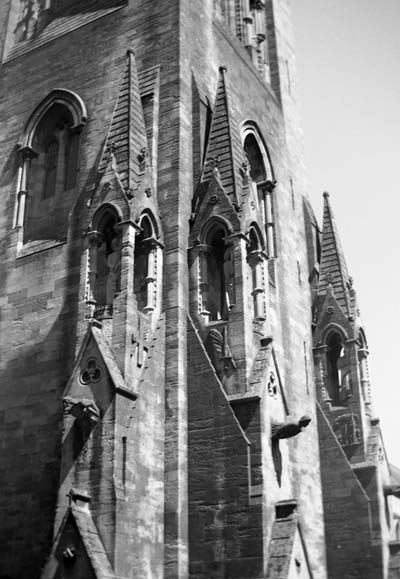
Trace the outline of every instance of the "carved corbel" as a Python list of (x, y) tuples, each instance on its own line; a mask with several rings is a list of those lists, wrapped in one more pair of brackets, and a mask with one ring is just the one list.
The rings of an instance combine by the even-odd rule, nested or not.
[(298, 434), (305, 428), (306, 428), (311, 421), (311, 418), (307, 416), (303, 416), (296, 422), (292, 421), (288, 421), (283, 423), (273, 423), (271, 427), (271, 439), (276, 440), (290, 438)]
[(78, 400), (71, 397), (65, 397), (63, 400), (64, 412), (66, 415), (70, 414), (75, 417), (78, 421), (92, 425), (96, 424), (100, 418), (100, 412), (97, 406), (93, 400), (87, 399), (82, 399)]

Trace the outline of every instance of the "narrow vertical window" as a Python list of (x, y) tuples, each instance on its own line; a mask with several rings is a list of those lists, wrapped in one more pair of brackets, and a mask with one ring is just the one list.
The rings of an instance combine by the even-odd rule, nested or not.
[(254, 227), (252, 227), (249, 234), (249, 242), (247, 250), (247, 261), (250, 267), (251, 283), (251, 290), (253, 302), (253, 315), (254, 319), (265, 320), (265, 314), (264, 284), (263, 261), (263, 254), (261, 241)]
[(117, 220), (115, 213), (107, 210), (99, 221), (97, 228), (99, 233), (99, 238), (97, 246), (95, 249), (96, 255), (91, 259), (95, 272), (93, 278), (95, 286), (93, 292), (94, 299), (96, 307), (95, 312), (95, 318), (111, 317), (113, 313), (113, 302), (120, 289), (121, 240), (115, 227)]
[(200, 255), (200, 289), (202, 308), (202, 313), (207, 321), (212, 321), (227, 320), (229, 316), (229, 312), (235, 303), (234, 256), (232, 244), (227, 239), (227, 232), (224, 226), (219, 223), (215, 223), (208, 231), (205, 237), (205, 241), (204, 248)]
[(141, 232), (137, 235), (135, 243), (134, 264), (134, 291), (136, 298), (138, 310), (148, 313), (152, 312), (155, 308), (156, 304), (157, 284), (157, 272), (159, 243), (157, 241), (155, 227), (152, 221), (148, 215), (143, 215), (141, 222)]

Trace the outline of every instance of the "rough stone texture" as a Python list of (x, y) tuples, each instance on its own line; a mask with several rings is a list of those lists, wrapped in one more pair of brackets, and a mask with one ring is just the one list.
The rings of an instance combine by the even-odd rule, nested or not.
[[(350, 568), (359, 574), (365, 552), (376, 554), (373, 579), (389, 566), (393, 577), (398, 564), (395, 523), (396, 497), (385, 498), (381, 487), (392, 482), (377, 424), (373, 423), (358, 363), (360, 327), (347, 318), (333, 292), (318, 282), (318, 267), (312, 280), (313, 312), (307, 274), (319, 258), (315, 219), (303, 199), (306, 191), (295, 83), (294, 56), (288, 0), (266, 0), (265, 11), (271, 83), (264, 82), (236, 34), (235, 3), (225, 12), (211, 0), (106, 0), (82, 3), (75, 0), (53, 0), (50, 11), (30, 39), (14, 42), (20, 2), (11, 0), (0, 3), (1, 83), (0, 189), (1, 323), (0, 411), (2, 439), (0, 575), (16, 579), (59, 576), (194, 579), (217, 577), (262, 579), (273, 566), (280, 525), (276, 504), (295, 500), (298, 509), (288, 537), (291, 555), (282, 567), (285, 577), (327, 578), (324, 523), (327, 529), (328, 565), (344, 578), (347, 553)], [(18, 189), (20, 154), (17, 147), (33, 111), (56, 87), (75, 92), (87, 107), (87, 121), (80, 134), (78, 185), (64, 200), (66, 237), (37, 246), (25, 242), (22, 227), (15, 227), (17, 208), (22, 206)], [(202, 285), (199, 256), (209, 224), (223, 223), (230, 249), (234, 300), (225, 319), (208, 322), (200, 308)], [(323, 340), (331, 320), (341, 327), (351, 347), (353, 397), (347, 409), (332, 409), (324, 395)], [(102, 213), (113, 209), (120, 242), (119, 289), (97, 322), (93, 294)], [(265, 223), (262, 195), (246, 173), (242, 131), (255, 130), (265, 151), (265, 165), (272, 202), (271, 223)], [(143, 214), (149, 216), (154, 230), (147, 242), (152, 251), (143, 280), (152, 290), (150, 308), (141, 309), (134, 284), (137, 237), (141, 234)], [(357, 417), (362, 445), (342, 449), (334, 427), (348, 409)], [(312, 421), (305, 431), (279, 442), (272, 439), (273, 426), (308, 415)], [(259, 287), (255, 287), (249, 249), (250, 228), (259, 232)], [(336, 551), (340, 514), (358, 537), (342, 546), (345, 557)], [(59, 550), (75, 546), (80, 554), (73, 569)], [(265, 236), (269, 226), (273, 227), (274, 259), (267, 255)], [(319, 450), (315, 405), (317, 394), (324, 414), (319, 423), (321, 446)], [(312, 314), (315, 326), (316, 392), (312, 368)], [(264, 304), (257, 318), (254, 307), (256, 293)], [(390, 504), (390, 527), (385, 528), (385, 504)], [(76, 496), (86, 497), (84, 506), (74, 504)], [(355, 295), (349, 288), (352, 310), (356, 311)], [(220, 157), (216, 167), (208, 164), (209, 157)], [(324, 239), (336, 241), (333, 228)], [(212, 342), (212, 335), (220, 340), (219, 349)], [(300, 568), (295, 558), (309, 562)]]

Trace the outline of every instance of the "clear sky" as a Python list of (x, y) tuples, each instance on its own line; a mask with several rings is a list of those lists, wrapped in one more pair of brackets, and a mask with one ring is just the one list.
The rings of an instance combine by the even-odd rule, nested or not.
[(400, 466), (400, 258), (399, 253), (400, 215), (400, 0), (292, 0), (297, 62), (298, 88), (305, 140), (305, 157), (309, 175), (309, 192), (316, 214), (321, 222), (323, 190), (329, 192), (349, 270), (357, 292), (370, 352), (369, 361), (375, 415), (380, 418), (387, 453), (390, 461)]

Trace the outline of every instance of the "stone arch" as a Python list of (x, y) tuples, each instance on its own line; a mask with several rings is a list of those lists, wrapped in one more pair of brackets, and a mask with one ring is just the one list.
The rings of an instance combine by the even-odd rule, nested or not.
[(85, 125), (87, 118), (87, 110), (84, 102), (78, 94), (66, 89), (58, 88), (53, 90), (39, 103), (30, 116), (24, 128), (19, 144), (20, 148), (31, 147), (35, 132), (40, 121), (44, 115), (48, 112), (50, 108), (56, 104), (62, 105), (67, 108), (71, 115), (72, 121), (72, 129), (78, 129)]
[(159, 230), (156, 220), (151, 211), (145, 210), (140, 217), (138, 223), (139, 229), (135, 239), (134, 262), (134, 291), (138, 310), (147, 313), (151, 313), (155, 308), (158, 301), (158, 282), (161, 266), (161, 245), (159, 241)]
[(264, 240), (260, 229), (257, 223), (251, 223), (248, 234), (247, 255), (247, 261), (249, 269), (249, 273), (253, 306), (253, 318), (256, 319), (261, 320), (265, 319), (265, 291), (264, 268), (264, 260), (265, 256), (264, 249)]
[(274, 179), (274, 173), (267, 147), (255, 122), (249, 121), (242, 126), (242, 145), (245, 158), (244, 167), (244, 184), (248, 184), (252, 188), (262, 215), (263, 223), (263, 227), (265, 231), (266, 242), (266, 251), (269, 258), (273, 258), (277, 256), (276, 247), (275, 204), (274, 191), (276, 183)]
[(17, 193), (14, 226), (23, 228), (23, 243), (53, 240), (65, 240), (68, 227), (68, 216), (74, 200), (78, 181), (80, 133), (85, 123), (87, 113), (83, 101), (75, 93), (61, 89), (57, 89), (48, 94), (30, 116), (25, 126), (18, 148), (20, 163), (18, 175)]
[(247, 121), (243, 124), (241, 132), (243, 149), (250, 166), (249, 169), (250, 177), (257, 183), (274, 179), (274, 174), (268, 150), (264, 140), (260, 132), (256, 123), (252, 121)]
[(345, 345), (346, 339), (345, 334), (341, 328), (335, 324), (331, 324), (329, 329), (325, 333), (325, 345), (327, 390), (333, 406), (346, 406), (350, 397), (352, 396), (351, 384), (350, 367), (351, 363), (349, 353)]
[(232, 244), (229, 240), (229, 236), (232, 230), (229, 223), (223, 217), (213, 217), (202, 227), (201, 238), (204, 249), (201, 255), (200, 272), (200, 290), (203, 307), (207, 321), (228, 320), (229, 313), (235, 302), (235, 282), (233, 249)]
[(121, 211), (113, 204), (106, 203), (99, 207), (93, 217), (91, 230), (89, 234), (89, 272), (90, 298), (94, 305), (94, 317), (99, 319), (113, 316), (113, 301), (120, 291), (121, 263), (121, 234), (119, 225), (121, 221)]

